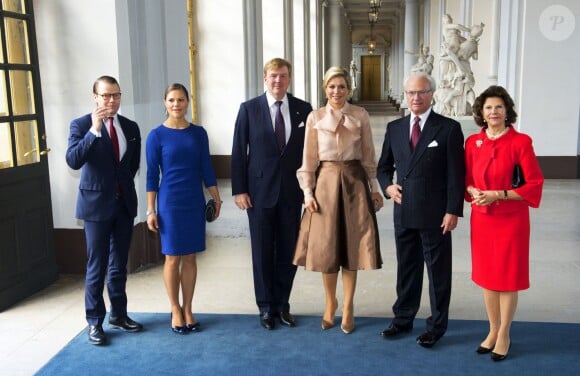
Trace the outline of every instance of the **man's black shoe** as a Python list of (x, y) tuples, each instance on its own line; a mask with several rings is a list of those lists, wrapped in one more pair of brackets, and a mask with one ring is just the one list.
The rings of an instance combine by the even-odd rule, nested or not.
[(443, 335), (444, 334), (437, 334), (433, 332), (429, 331), (427, 331), (419, 336), (418, 336), (416, 340), (419, 345), (426, 348), (432, 348)]
[(410, 332), (412, 329), (412, 327), (404, 327), (393, 324), (390, 324), (389, 327), (384, 330), (380, 333), (382, 337), (387, 338), (394, 338), (404, 333)]
[(111, 328), (118, 329), (128, 332), (137, 332), (143, 330), (143, 325), (134, 321), (127, 316), (123, 317), (109, 317), (109, 325)]
[(293, 327), (297, 324), (296, 323), (295, 319), (291, 313), (287, 312), (279, 312), (279, 317), (281, 324), (291, 327)]
[(273, 317), (268, 313), (263, 313), (261, 314), (260, 315), (260, 323), (265, 329), (270, 330), (274, 329), (275, 325)]
[(101, 325), (89, 325), (88, 336), (89, 343), (96, 345), (102, 345), (106, 343), (106, 338), (105, 334)]

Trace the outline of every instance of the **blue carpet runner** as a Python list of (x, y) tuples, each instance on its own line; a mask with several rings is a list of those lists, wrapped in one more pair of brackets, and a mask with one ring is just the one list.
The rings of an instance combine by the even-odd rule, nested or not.
[(257, 315), (218, 314), (195, 314), (202, 327), (202, 332), (179, 335), (170, 332), (170, 314), (135, 313), (130, 316), (145, 325), (145, 331), (138, 333), (126, 333), (103, 326), (109, 340), (107, 346), (88, 345), (86, 329), (82, 331), (39, 371), (37, 375), (286, 375), (546, 375), (580, 375), (580, 324), (514, 322), (512, 326), (512, 345), (508, 358), (500, 363), (492, 362), (489, 355), (477, 355), (475, 350), (487, 333), (488, 325), (485, 321), (451, 320), (446, 335), (431, 349), (422, 348), (415, 343), (415, 338), (424, 331), (424, 319), (416, 319), (413, 332), (393, 340), (385, 340), (378, 334), (389, 324), (390, 318), (356, 317), (356, 330), (350, 335), (344, 335), (338, 326), (326, 331), (321, 330), (321, 317), (297, 316), (298, 327), (292, 328), (278, 326), (271, 332), (260, 327)]

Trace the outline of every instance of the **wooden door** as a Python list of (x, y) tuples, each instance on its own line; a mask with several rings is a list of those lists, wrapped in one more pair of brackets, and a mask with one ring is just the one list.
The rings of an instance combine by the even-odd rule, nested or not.
[(54, 243), (50, 185), (47, 156), (49, 150), (46, 143), (33, 13), (31, 0), (3, 0), (0, 4), (0, 87), (0, 311), (54, 282), (58, 276)]
[(381, 101), (381, 56), (368, 55), (368, 56), (361, 56), (361, 95), (360, 100), (367, 101)]

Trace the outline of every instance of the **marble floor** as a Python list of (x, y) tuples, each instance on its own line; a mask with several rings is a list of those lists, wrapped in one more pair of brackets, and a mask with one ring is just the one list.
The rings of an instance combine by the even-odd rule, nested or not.
[[(515, 320), (580, 323), (580, 195), (580, 180), (546, 180), (541, 208), (531, 210), (532, 228), (530, 257), (531, 289), (521, 292)], [(8, 375), (32, 375), (85, 327), (83, 276), (62, 275), (56, 283), (10, 308), (0, 313), (0, 373)], [(219, 180), (219, 186), (224, 202), (222, 215), (217, 221), (208, 225), (207, 251), (198, 256), (198, 278), (194, 300), (194, 312), (256, 314), (253, 291), (250, 248), (246, 214), (234, 207), (229, 180)], [(355, 314), (359, 316), (385, 317), (385, 327), (392, 315), (391, 306), (395, 300), (395, 278), (396, 266), (392, 219), (392, 203), (386, 200), (386, 206), (378, 213), (383, 269), (360, 272), (355, 299)], [(465, 213), (453, 235), (453, 287), (450, 314), (451, 319), (486, 319), (481, 292), (470, 280), (469, 219), (469, 207), (466, 206)], [(162, 265), (154, 265), (128, 277), (129, 312), (169, 312), (168, 303), (162, 279)], [(320, 274), (298, 269), (291, 298), (291, 310), (297, 316), (299, 326), (300, 315), (321, 315), (324, 307), (324, 297)], [(421, 327), (429, 309), (427, 292), (425, 287), (416, 327)], [(383, 130), (374, 130), (380, 146)]]

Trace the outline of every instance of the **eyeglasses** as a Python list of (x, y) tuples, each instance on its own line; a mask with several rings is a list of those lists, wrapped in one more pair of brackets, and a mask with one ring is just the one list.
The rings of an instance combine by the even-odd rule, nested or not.
[(121, 97), (121, 92), (117, 92), (119, 93), (115, 93), (95, 94), (100, 97), (106, 101), (108, 101), (112, 98), (114, 100), (119, 100)]
[(405, 91), (406, 95), (409, 97), (413, 97), (417, 95), (422, 96), (427, 94), (433, 91), (430, 89), (426, 90), (416, 91)]

